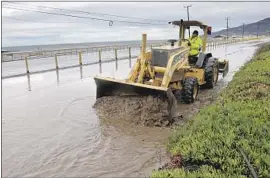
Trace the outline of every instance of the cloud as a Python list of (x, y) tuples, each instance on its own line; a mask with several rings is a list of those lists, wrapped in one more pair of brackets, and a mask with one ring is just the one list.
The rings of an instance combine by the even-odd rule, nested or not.
[[(230, 16), (229, 26), (237, 26), (243, 23), (249, 23), (260, 20), (269, 16), (269, 2), (199, 2), (194, 2), (190, 3), (186, 2), (36, 2), (10, 3), (2, 2), (2, 42), (3, 46), (7, 46), (44, 44), (89, 42), (106, 41), (140, 40), (142, 33), (148, 33), (148, 39), (156, 40), (161, 39), (169, 39), (178, 37), (178, 29), (166, 23), (166, 22), (174, 20), (186, 19), (187, 15), (184, 6), (191, 4), (190, 13), (190, 19), (194, 19), (202, 21), (212, 26), (214, 31), (220, 30), (226, 27), (225, 17)], [(52, 15), (35, 12), (33, 10), (43, 11), (53, 13), (63, 13), (71, 15), (95, 18), (100, 18), (114, 21), (113, 25), (109, 27), (109, 22), (63, 16)], [(116, 20), (150, 23), (163, 23), (164, 25), (137, 24), (117, 22)], [(93, 14), (59, 10), (50, 8), (38, 7), (39, 6), (45, 6), (57, 8), (84, 11), (88, 12)], [(114, 14), (118, 16), (128, 16), (137, 18), (123, 18), (97, 14), (95, 13), (110, 14)], [(30, 11), (23, 11), (4, 8), (7, 7), (27, 9)], [(144, 20), (140, 19), (155, 19), (163, 22)]]

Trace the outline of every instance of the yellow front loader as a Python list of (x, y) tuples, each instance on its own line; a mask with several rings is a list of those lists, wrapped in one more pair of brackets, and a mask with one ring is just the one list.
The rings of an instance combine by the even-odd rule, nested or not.
[[(142, 34), (142, 48), (141, 53), (129, 74), (126, 80), (118, 80), (113, 78), (96, 76), (94, 77), (97, 87), (96, 97), (99, 98), (104, 96), (119, 95), (150, 95), (166, 99), (168, 103), (169, 116), (172, 117), (175, 102), (180, 100), (185, 103), (192, 103), (197, 97), (200, 86), (211, 88), (217, 83), (219, 73), (223, 73), (224, 78), (228, 71), (228, 60), (214, 58), (211, 53), (206, 53), (206, 43), (208, 34), (211, 34), (211, 28), (198, 21), (178, 21), (168, 22), (171, 24), (179, 26), (179, 40), (169, 40), (170, 45), (155, 47), (147, 51), (146, 50), (146, 42), (147, 38), (146, 34)], [(192, 26), (199, 27), (204, 31), (203, 45), (201, 51), (193, 63), (189, 59), (189, 52), (190, 48), (188, 45), (188, 41), (185, 37), (185, 31)]]

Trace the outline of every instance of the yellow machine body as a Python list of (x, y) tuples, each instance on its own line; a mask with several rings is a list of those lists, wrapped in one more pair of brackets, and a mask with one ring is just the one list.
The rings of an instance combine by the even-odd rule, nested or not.
[[(192, 26), (198, 26), (204, 30), (204, 34), (202, 52), (205, 52), (206, 48), (207, 35), (209, 34), (209, 27), (197, 21), (177, 21), (169, 22), (175, 25), (179, 25), (179, 41), (174, 40), (175, 44), (168, 45), (160, 47), (156, 47), (146, 51), (146, 44), (147, 38), (146, 34), (142, 34), (142, 46), (141, 53), (136, 62), (133, 66), (126, 80), (119, 80), (107, 77), (96, 76), (94, 79), (97, 86), (97, 98), (105, 96), (118, 95), (152, 95), (165, 96), (168, 100), (171, 107), (174, 102), (173, 90), (181, 90), (183, 86), (182, 81), (188, 77), (193, 77), (197, 79), (199, 85), (203, 85), (206, 83), (205, 76), (205, 69), (201, 67), (197, 67), (189, 64), (189, 53), (190, 47), (188, 46), (188, 42), (185, 38), (185, 30)], [(218, 72), (225, 74), (225, 76), (228, 70), (228, 60), (221, 60), (217, 65), (223, 68), (218, 68)]]

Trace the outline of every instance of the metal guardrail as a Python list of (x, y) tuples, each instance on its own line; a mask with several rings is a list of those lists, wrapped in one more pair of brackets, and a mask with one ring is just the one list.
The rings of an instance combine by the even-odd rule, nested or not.
[[(100, 51), (98, 50), (107, 51), (112, 51), (116, 49), (119, 51), (120, 50), (127, 50), (129, 47), (134, 48), (139, 48), (142, 46), (138, 44), (133, 44), (135, 45), (123, 45), (103, 46), (90, 47), (80, 48), (69, 48), (53, 50), (32, 51), (14, 52), (5, 52), (1, 54), (2, 56), (2, 62), (8, 62), (13, 61), (24, 60), (26, 56), (29, 59), (37, 59), (44, 58), (53, 57), (56, 55), (60, 56), (69, 55), (76, 55), (80, 52), (85, 53), (92, 53)], [(207, 44), (210, 45), (215, 45), (233, 43), (236, 41), (240, 41), (244, 40), (245, 41), (253, 39), (257, 39), (256, 37), (254, 38), (235, 39), (225, 40), (209, 40)], [(148, 47), (153, 47), (160, 46), (165, 44), (169, 44), (166, 42), (162, 43), (152, 43), (148, 44)]]
[[(22, 55), (20, 59), (17, 60), (23, 60), (25, 61), (26, 73), (18, 74), (10, 76), (4, 76), (1, 78), (6, 78), (18, 76), (28, 74), (30, 74), (30, 70), (28, 64), (28, 60), (38, 59), (43, 58), (54, 57), (55, 64), (55, 68), (49, 69), (44, 71), (49, 71), (61, 69), (73, 67), (76, 67), (84, 65), (99, 64), (106, 62), (111, 62), (115, 61), (117, 63), (118, 60), (122, 60), (127, 59), (131, 60), (132, 57), (138, 57), (136, 56), (132, 56), (131, 51), (131, 46), (127, 45), (122, 45), (120, 46), (110, 46), (96, 47), (86, 48), (66, 49), (62, 50), (45, 51), (52, 53), (49, 55), (43, 56), (37, 55), (39, 56), (30, 55), (34, 53), (30, 53), (29, 55), (23, 56)], [(216, 40), (208, 41), (207, 46), (206, 46), (208, 49), (215, 48), (218, 46), (240, 42), (253, 40), (257, 40), (259, 38), (244, 38), (246, 39), (242, 39), (220, 40)], [(77, 65), (69, 66), (62, 67), (60, 68), (58, 64), (59, 56), (65, 56), (67, 55), (78, 55), (78, 63)], [(82, 54), (89, 53), (93, 53), (95, 52), (99, 53), (98, 54), (98, 60), (96, 63), (95, 61), (88, 63), (83, 63), (83, 59)], [(114, 58), (106, 59), (107, 60), (102, 59), (102, 52), (104, 52), (105, 51), (114, 51)], [(118, 58), (118, 51), (120, 51), (121, 50), (128, 50), (128, 55), (129, 56), (125, 57)], [(149, 48), (161, 46), (169, 43), (165, 42), (167, 43), (150, 44), (147, 46), (149, 50)], [(134, 48), (138, 49), (142, 46), (138, 45), (133, 45)], [(1, 55), (9, 55), (14, 54), (16, 53), (4, 53)], [(44, 72), (42, 71), (34, 71), (36, 72), (31, 72), (32, 73), (37, 73)], [(2, 59), (2, 62), (11, 62), (16, 60), (7, 61), (3, 61)], [(131, 68), (131, 63), (130, 66)]]
[[(69, 55), (76, 55), (80, 52), (85, 53), (91, 53), (98, 52), (98, 50), (107, 51), (112, 51), (116, 49), (119, 50), (127, 50), (129, 47), (134, 48), (140, 48), (140, 46), (139, 44), (136, 44), (132, 45), (124, 45), (104, 46), (89, 47), (81, 48), (70, 48), (54, 50), (33, 51), (13, 52), (6, 52), (2, 53), (2, 62), (8, 62), (13, 61), (24, 60), (26, 56), (27, 57), (33, 59), (38, 59), (42, 58), (53, 57), (56, 55), (60, 56)], [(154, 46), (152, 47), (164, 45), (168, 43), (166, 42), (162, 43), (151, 43), (147, 46), (149, 47)]]

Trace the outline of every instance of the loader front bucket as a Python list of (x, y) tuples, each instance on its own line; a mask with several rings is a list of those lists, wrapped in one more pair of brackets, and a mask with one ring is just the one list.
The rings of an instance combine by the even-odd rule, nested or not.
[(224, 78), (227, 74), (229, 69), (229, 61), (224, 59), (220, 59), (218, 60), (219, 66), (219, 73), (222, 73), (223, 75)]
[(105, 96), (128, 96), (126, 95), (133, 96), (147, 96), (152, 95), (150, 96), (158, 97), (162, 99), (167, 100), (168, 104), (168, 108), (169, 118), (171, 120), (174, 113), (176, 102), (176, 100), (171, 90), (167, 88), (160, 87), (144, 84), (139, 83), (127, 82), (122, 80), (118, 80), (111, 78), (96, 76), (94, 79), (97, 87), (96, 94), (96, 98), (99, 98)]

